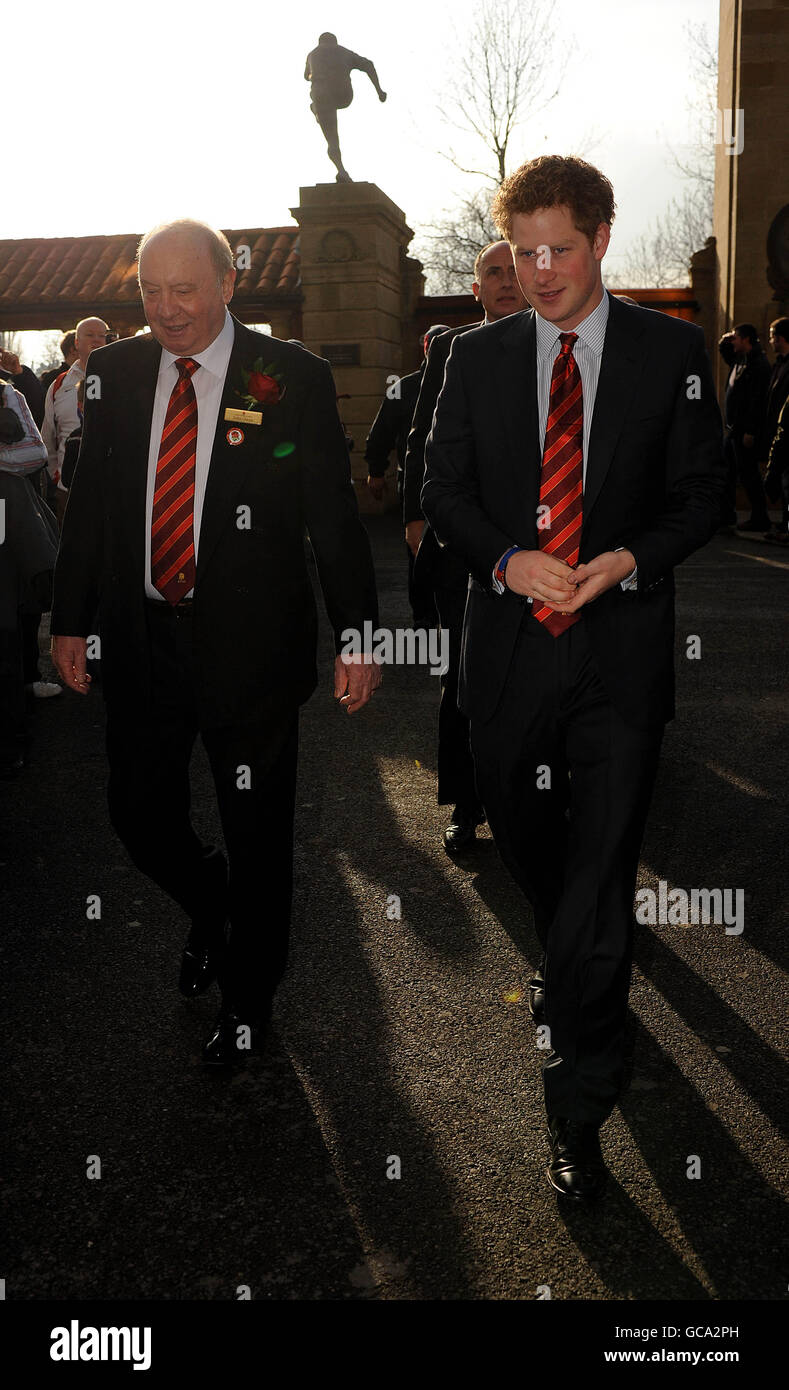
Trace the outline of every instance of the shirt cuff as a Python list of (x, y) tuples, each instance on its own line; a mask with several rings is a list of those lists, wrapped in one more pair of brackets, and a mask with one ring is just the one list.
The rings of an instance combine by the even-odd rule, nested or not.
[[(620, 588), (624, 591), (632, 591), (637, 590), (638, 585), (637, 580), (637, 564), (629, 576), (620, 582)], [(625, 546), (616, 547), (615, 553), (618, 553), (625, 549)]]

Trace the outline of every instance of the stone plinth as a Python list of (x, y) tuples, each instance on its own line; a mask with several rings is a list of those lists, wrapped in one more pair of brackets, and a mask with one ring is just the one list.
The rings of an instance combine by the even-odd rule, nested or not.
[[(424, 290), (420, 265), (405, 254), (413, 235), (402, 211), (374, 183), (319, 184), (300, 189), (300, 205), (290, 210), (299, 223), (302, 306), (302, 340), (307, 348), (331, 360), (338, 393), (351, 398), (340, 402), (342, 418), (356, 445), (351, 456), (356, 483), (366, 479), (367, 471), (363, 458), (366, 437), (385, 393), (387, 378), (402, 371), (403, 330), (416, 295)], [(366, 487), (358, 487), (360, 507), (372, 509)]]

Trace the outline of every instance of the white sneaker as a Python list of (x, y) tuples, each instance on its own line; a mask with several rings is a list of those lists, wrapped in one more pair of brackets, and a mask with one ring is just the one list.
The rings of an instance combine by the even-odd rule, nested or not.
[(26, 689), (31, 692), (37, 698), (45, 699), (59, 696), (62, 692), (62, 687), (58, 684), (53, 682), (38, 680), (27, 686)]

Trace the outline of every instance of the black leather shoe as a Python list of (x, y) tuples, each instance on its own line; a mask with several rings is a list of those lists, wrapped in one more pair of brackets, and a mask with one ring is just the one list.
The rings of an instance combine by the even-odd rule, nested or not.
[(222, 958), (221, 951), (210, 951), (187, 942), (182, 957), (178, 985), (179, 992), (187, 998), (194, 998), (205, 992), (217, 977)]
[(263, 1050), (271, 1016), (267, 1012), (252, 1017), (248, 1014), (223, 1009), (220, 1013), (211, 1036), (203, 1048), (202, 1059), (206, 1066), (225, 1067), (242, 1064), (251, 1056), (260, 1055)]
[(550, 1183), (557, 1194), (576, 1203), (586, 1203), (595, 1200), (603, 1190), (607, 1174), (599, 1143), (599, 1127), (594, 1124), (557, 1116), (548, 1116), (548, 1125), (552, 1148), (551, 1161), (546, 1171)]
[(457, 806), (453, 812), (451, 820), (442, 837), (442, 842), (446, 852), (451, 855), (461, 852), (476, 840), (476, 826), (482, 820), (476, 814), (461, 806)]
[(542, 963), (535, 971), (533, 978), (529, 981), (528, 990), (528, 1005), (531, 1016), (537, 1025), (542, 1025), (545, 1021), (545, 988), (543, 971), (544, 967)]

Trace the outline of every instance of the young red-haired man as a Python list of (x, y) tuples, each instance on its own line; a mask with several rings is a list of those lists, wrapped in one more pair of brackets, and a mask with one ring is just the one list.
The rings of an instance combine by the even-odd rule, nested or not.
[(673, 715), (674, 567), (709, 539), (717, 525), (723, 484), (721, 422), (701, 330), (692, 324), (616, 301), (603, 287), (601, 271), (615, 209), (612, 186), (602, 173), (578, 158), (543, 155), (505, 180), (494, 201), (494, 219), (511, 246), (518, 278), (532, 309), (455, 339), (427, 450), (423, 509), (439, 538), (465, 559), (472, 575), (464, 628), (459, 700), (470, 721), (478, 789), (501, 856), (531, 903), (545, 959), (530, 988), (531, 1012), (551, 1029), (543, 1076), (552, 1152), (548, 1176), (558, 1194), (581, 1203), (598, 1195), (606, 1178), (598, 1132), (620, 1093), (633, 926), (633, 898), (639, 854), (665, 724)]

